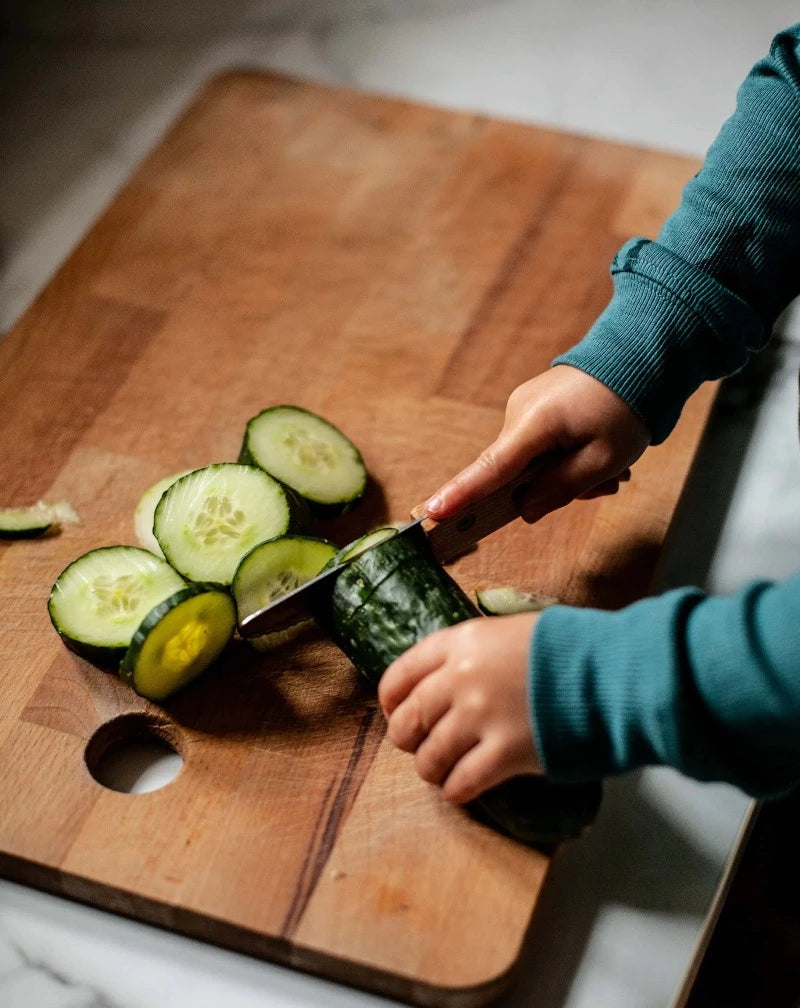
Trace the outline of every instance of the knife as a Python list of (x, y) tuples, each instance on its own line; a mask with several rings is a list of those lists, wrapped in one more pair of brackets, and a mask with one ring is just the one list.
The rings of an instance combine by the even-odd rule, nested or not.
[[(400, 528), (397, 534), (411, 536), (424, 534), (435, 559), (444, 564), (467, 552), (479, 541), (520, 516), (518, 501), (520, 496), (531, 483), (542, 461), (537, 459), (513, 480), (455, 515), (437, 521), (424, 514), (424, 504), (411, 510), (412, 520)], [(332, 567), (241, 620), (239, 630), (243, 637), (250, 638), (286, 629), (298, 622), (312, 618), (316, 600), (332, 589), (333, 583), (347, 562)]]

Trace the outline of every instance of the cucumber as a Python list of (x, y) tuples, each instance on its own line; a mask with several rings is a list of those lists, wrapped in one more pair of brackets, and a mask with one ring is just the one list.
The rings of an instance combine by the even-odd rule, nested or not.
[(284, 405), (268, 408), (249, 420), (239, 458), (239, 462), (259, 466), (305, 501), (312, 516), (320, 518), (333, 518), (350, 509), (364, 494), (367, 478), (364, 462), (359, 452), (349, 439), (335, 426), (317, 415), (300, 407)]
[(462, 590), (435, 560), (430, 552), (424, 533), (417, 529), (408, 534), (392, 536), (356, 556), (337, 575), (329, 598), (325, 598), (315, 614), (360, 673), (376, 687), (387, 666), (398, 656), (429, 633), (477, 615), (477, 610)]
[(397, 534), (398, 530), (396, 526), (386, 526), (374, 530), (359, 537), (337, 552), (326, 564), (326, 569), (335, 566), (348, 562), (368, 549)]
[(52, 623), (66, 645), (77, 653), (100, 665), (117, 664), (123, 656), (144, 616), (156, 605), (186, 585), (182, 577), (164, 560), (141, 548), (130, 546), (110, 546), (93, 550), (77, 558), (59, 576), (53, 586), (48, 601), (48, 610)]
[[(254, 547), (240, 562), (232, 582), (232, 591), (236, 603), (239, 621), (315, 577), (337, 552), (333, 544), (325, 540), (311, 537), (286, 535), (273, 538)], [(253, 638), (249, 642), (258, 650), (267, 650), (291, 640), (313, 621), (305, 620), (294, 627)]]
[(191, 581), (208, 582), (224, 586), (229, 585), (243, 556), (259, 543), (288, 531), (291, 519), (290, 501), (281, 485), (260, 468), (236, 463), (220, 463), (193, 471), (177, 480), (162, 494), (155, 509), (153, 531), (164, 555), (171, 565)]
[(511, 586), (476, 589), (476, 598), (479, 610), (486, 615), (507, 615), (524, 612), (539, 611), (558, 602), (554, 598), (523, 591)]
[(165, 491), (178, 479), (192, 471), (193, 470), (182, 470), (159, 480), (145, 491), (138, 502), (134, 514), (134, 527), (139, 544), (159, 556), (164, 556), (161, 548), (153, 532), (154, 515), (158, 502)]
[(40, 501), (31, 506), (0, 509), (0, 538), (30, 538), (42, 536), (63, 524), (76, 524), (80, 521), (73, 508), (65, 500), (52, 506)]
[(201, 674), (215, 661), (232, 637), (236, 624), (236, 610), (232, 599), (226, 591), (210, 585), (194, 584), (185, 587), (160, 602), (147, 613), (136, 630), (119, 667), (120, 676), (145, 698), (161, 703)]
[(602, 784), (598, 781), (579, 783), (557, 783), (543, 776), (525, 775), (512, 778), (482, 794), (470, 804), (470, 810), (475, 817), (507, 835), (533, 846), (555, 845), (565, 839), (578, 837), (596, 817), (602, 800)]
[[(318, 598), (316, 616), (358, 670), (376, 687), (386, 667), (416, 642), (432, 632), (476, 616), (477, 611), (463, 591), (434, 559), (424, 533), (418, 528), (407, 534), (391, 537), (353, 558), (336, 576), (329, 598)], [(532, 847), (548, 845), (578, 834), (593, 821), (602, 797), (602, 783), (561, 784), (536, 776), (514, 778), (486, 792), (466, 807), (474, 817)]]

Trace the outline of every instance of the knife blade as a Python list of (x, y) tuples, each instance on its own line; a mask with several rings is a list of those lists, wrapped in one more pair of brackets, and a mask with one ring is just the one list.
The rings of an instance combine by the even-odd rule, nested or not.
[[(426, 516), (423, 504), (412, 509), (412, 520), (398, 529), (398, 535), (426, 535), (429, 546), (436, 560), (444, 564), (469, 551), (482, 539), (520, 516), (518, 498), (530, 484), (541, 465), (541, 460), (536, 460), (514, 479), (457, 514), (438, 521)], [(311, 618), (317, 600), (332, 589), (335, 579), (346, 563), (332, 567), (241, 620), (239, 630), (243, 637), (250, 638), (286, 629), (296, 623)]]

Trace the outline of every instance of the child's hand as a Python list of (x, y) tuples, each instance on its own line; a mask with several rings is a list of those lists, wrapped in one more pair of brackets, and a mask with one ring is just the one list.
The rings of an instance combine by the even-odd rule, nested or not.
[(491, 787), (516, 774), (541, 772), (533, 741), (527, 700), (528, 654), (536, 614), (528, 613), (509, 616), (473, 619), (432, 634), (407, 651), (385, 671), (377, 692), (388, 722), (388, 736), (399, 748), (415, 754), (416, 769), (423, 779), (442, 786), (444, 797), (459, 804), (468, 802)]
[(616, 492), (620, 482), (630, 478), (629, 466), (643, 453), (651, 438), (646, 426), (627, 404), (598, 380), (569, 365), (559, 365), (515, 388), (508, 400), (503, 428), (495, 441), (474, 462), (442, 486), (427, 502), (427, 514), (438, 519), (459, 511), (517, 476), (533, 458), (542, 457), (542, 468), (520, 501), (522, 518), (531, 523), (578, 497), (587, 498)]

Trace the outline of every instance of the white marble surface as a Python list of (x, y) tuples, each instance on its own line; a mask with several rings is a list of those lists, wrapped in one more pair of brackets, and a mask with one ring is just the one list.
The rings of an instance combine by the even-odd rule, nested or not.
[[(0, 203), (0, 332), (10, 326), (204, 79), (235, 64), (265, 66), (323, 80), (701, 155), (734, 103), (735, 87), (778, 29), (799, 16), (790, 0), (689, 0), (644, 4), (639, 0), (405, 0), (212, 2), (82, 0), (69, 4), (0, 1), (0, 14), (14, 30), (0, 42), (0, 140), (3, 199)], [(688, 782), (669, 770), (651, 770), (611, 783), (597, 826), (586, 839), (563, 847), (537, 913), (519, 984), (501, 1003), (509, 1008), (661, 1008), (672, 1003), (749, 804), (734, 788)], [(0, 881), (0, 1007), (5, 1008), (204, 1008), (290, 1008), (386, 1005), (384, 1000)], [(726, 592), (752, 576), (781, 577), (800, 567), (800, 462), (796, 424), (800, 326), (789, 318), (760, 396), (748, 384), (733, 383), (712, 426), (663, 574), (664, 585), (692, 581)]]
[[(525, 954), (519, 983), (498, 1003), (498, 1008), (618, 1008), (668, 1005), (680, 981), (746, 805), (736, 791), (723, 786), (693, 784), (666, 770), (652, 770), (610, 784), (597, 822), (586, 839), (563, 847), (542, 898)], [(0, 1005), (7, 1008), (215, 1008), (379, 1008), (397, 1003), (255, 960), (2, 881), (0, 885)]]

